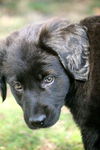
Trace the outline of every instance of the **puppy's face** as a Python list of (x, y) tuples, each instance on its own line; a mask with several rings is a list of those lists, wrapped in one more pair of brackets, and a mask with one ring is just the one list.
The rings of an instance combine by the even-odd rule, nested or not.
[(22, 108), (24, 113), (24, 117), (27, 124), (30, 128), (34, 129), (39, 128), (43, 128), (48, 127), (54, 124), (58, 119), (60, 114), (61, 108), (64, 104), (64, 101), (69, 89), (69, 79), (58, 59), (56, 55), (55, 57), (54, 55), (44, 51), (44, 50), (37, 46), (31, 43), (25, 43), (25, 40), (23, 44), (23, 41), (20, 46), (20, 48), (16, 46), (12, 51), (12, 53), (9, 53), (5, 64), (6, 68), (8, 68), (7, 71), (5, 70), (6, 77), (7, 81), (11, 88), (11, 90), (17, 102)]
[(74, 79), (80, 80), (82, 81), (87, 80), (89, 71), (88, 56), (88, 41), (87, 37), (86, 32), (82, 26), (78, 25), (70, 25), (67, 21), (63, 20), (57, 20), (38, 25), (31, 25), (19, 31), (14, 33), (7, 38), (4, 42), (0, 43), (0, 82), (1, 94), (4, 100), (6, 97), (6, 81), (10, 86), (11, 90), (17, 102), (22, 108), (24, 113), (24, 117), (27, 124), (31, 129), (43, 128), (51, 126), (56, 123), (59, 118), (61, 107), (64, 105), (66, 96), (68, 94), (70, 86), (70, 82), (69, 75)]

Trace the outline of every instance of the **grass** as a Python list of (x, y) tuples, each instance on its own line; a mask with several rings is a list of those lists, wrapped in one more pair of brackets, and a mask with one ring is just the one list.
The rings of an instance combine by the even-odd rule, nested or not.
[(23, 119), (23, 114), (21, 109), (20, 108), (13, 99), (14, 99), (9, 93), (8, 98), (5, 102), (0, 104), (0, 150), (83, 150), (82, 145), (80, 133), (78, 129), (74, 123), (71, 115), (67, 109), (63, 108), (62, 113), (60, 119), (57, 124), (52, 127), (47, 129), (35, 130), (30, 130), (26, 125)]

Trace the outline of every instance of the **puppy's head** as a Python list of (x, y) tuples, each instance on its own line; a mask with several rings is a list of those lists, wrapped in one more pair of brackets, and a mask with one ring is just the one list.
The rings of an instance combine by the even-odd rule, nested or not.
[(6, 81), (10, 86), (11, 90), (17, 102), (22, 108), (24, 113), (24, 117), (27, 124), (31, 129), (43, 128), (51, 126), (56, 123), (59, 118), (61, 108), (65, 103), (66, 95), (68, 94), (71, 84), (71, 78), (78, 80), (82, 80), (83, 81), (88, 79), (89, 68), (88, 63), (88, 41), (85, 29), (79, 25), (70, 25), (67, 21), (63, 20), (54, 20), (49, 22), (39, 25), (34, 26), (32, 25), (25, 28), (9, 36), (3, 43), (1, 47), (1, 53), (3, 56), (1, 60), (1, 88), (3, 100), (6, 98)]

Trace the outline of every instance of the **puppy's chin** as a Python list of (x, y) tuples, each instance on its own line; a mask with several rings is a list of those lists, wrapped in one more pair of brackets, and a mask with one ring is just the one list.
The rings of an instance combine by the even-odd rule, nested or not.
[(56, 124), (58, 120), (57, 121), (51, 124), (45, 124), (41, 127), (35, 127), (27, 123), (26, 123), (29, 128), (33, 130), (42, 129), (51, 127)]
[(34, 126), (30, 124), (28, 120), (24, 117), (26, 123), (29, 128), (33, 130), (40, 129), (47, 128), (51, 127), (56, 124), (59, 119), (59, 115), (54, 118), (49, 119), (51, 120), (46, 120), (43, 125), (39, 127), (40, 126)]

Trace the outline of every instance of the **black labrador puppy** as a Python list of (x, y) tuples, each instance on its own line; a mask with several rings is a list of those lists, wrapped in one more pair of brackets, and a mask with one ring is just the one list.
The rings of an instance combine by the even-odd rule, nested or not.
[(0, 42), (0, 82), (1, 94), (4, 102), (6, 95), (6, 82), (10, 85), (11, 90), (17, 102), (22, 108), (24, 113), (24, 117), (27, 124), (29, 128), (33, 129), (44, 128), (49, 127), (56, 123), (59, 118), (60, 113), (63, 105), (69, 107), (75, 121), (78, 125), (81, 131), (82, 136), (85, 150), (100, 150), (100, 16), (96, 16), (94, 17), (90, 17), (83, 20), (77, 24), (72, 24), (65, 20), (61, 19), (57, 19), (51, 20), (41, 24), (34, 25), (30, 25), (20, 30), (13, 33), (4, 40)]

